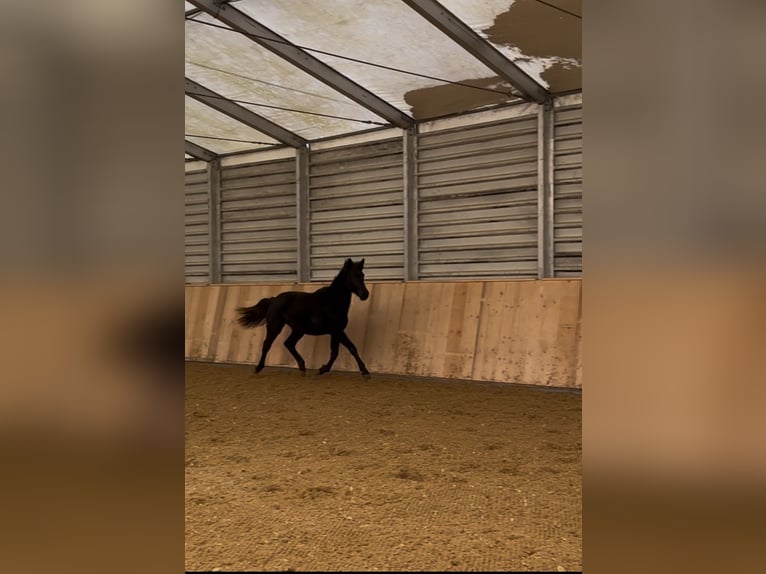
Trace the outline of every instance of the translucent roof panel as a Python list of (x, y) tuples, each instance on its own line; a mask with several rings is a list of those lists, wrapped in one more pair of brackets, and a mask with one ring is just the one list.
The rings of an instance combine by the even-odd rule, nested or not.
[(222, 154), (280, 145), (278, 141), (186, 95), (185, 102), (185, 139), (217, 154)]
[[(318, 2), (311, 0), (242, 0), (233, 6), (295, 44), (308, 49), (311, 54), (406, 113), (420, 120), (516, 99), (510, 95), (511, 86), (501, 81), (495, 73), (400, 0), (325, 0)], [(344, 56), (431, 77), (415, 76), (337, 57)], [(475, 87), (456, 85), (448, 82), (461, 82)], [(511, 0), (504, 0), (506, 8)]]
[[(520, 100), (515, 88), (401, 0), (231, 0), (229, 10), (235, 10), (286, 39), (312, 57), (360, 86), (362, 95), (369, 94), (419, 121)], [(309, 141), (359, 132), (388, 124), (387, 120), (258, 43), (256, 39), (230, 29), (222, 22), (186, 1), (185, 76), (257, 115)], [(581, 0), (439, 0), (443, 6), (553, 94), (581, 90)], [(186, 139), (220, 155), (278, 145), (276, 132), (260, 125), (271, 137), (187, 97)]]
[(491, 43), (501, 52), (553, 93), (582, 89), (581, 67), (582, 63), (582, 31), (581, 26), (582, 0), (549, 0), (542, 2), (523, 0), (440, 0), (441, 4)]
[[(230, 99), (237, 100), (238, 104), (292, 132), (308, 140), (356, 132), (387, 124), (383, 119), (258, 44), (243, 34), (220, 28), (223, 24), (203, 13), (186, 20), (186, 77)], [(212, 22), (216, 27), (193, 21)], [(235, 7), (239, 9), (244, 2), (236, 2)]]

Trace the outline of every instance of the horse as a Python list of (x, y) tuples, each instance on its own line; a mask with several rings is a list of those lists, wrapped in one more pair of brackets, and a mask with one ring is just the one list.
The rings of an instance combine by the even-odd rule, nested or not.
[(330, 355), (328, 362), (320, 367), (318, 374), (323, 374), (329, 371), (337, 357), (340, 343), (344, 345), (355, 359), (362, 375), (369, 378), (369, 373), (354, 344), (345, 333), (352, 292), (364, 302), (369, 296), (369, 292), (364, 283), (364, 259), (355, 262), (348, 258), (340, 271), (330, 284), (310, 293), (294, 291), (283, 292), (273, 297), (263, 298), (254, 306), (237, 308), (239, 324), (246, 328), (253, 328), (266, 323), (266, 336), (263, 342), (260, 359), (254, 369), (257, 374), (264, 368), (266, 356), (274, 341), (286, 324), (290, 326), (292, 331), (283, 344), (295, 359), (300, 370), (305, 375), (306, 370), (305, 362), (296, 349), (297, 342), (305, 335), (319, 336), (328, 334), (331, 336)]

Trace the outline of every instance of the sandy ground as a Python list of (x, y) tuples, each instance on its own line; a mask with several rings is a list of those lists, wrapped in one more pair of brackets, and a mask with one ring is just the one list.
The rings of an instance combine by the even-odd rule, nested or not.
[(581, 569), (581, 395), (575, 392), (515, 386), (375, 375), (366, 380), (356, 373), (300, 374), (297, 370), (268, 367), (256, 376), (250, 366), (187, 362), (186, 371), (186, 570), (319, 571), (576, 571)]

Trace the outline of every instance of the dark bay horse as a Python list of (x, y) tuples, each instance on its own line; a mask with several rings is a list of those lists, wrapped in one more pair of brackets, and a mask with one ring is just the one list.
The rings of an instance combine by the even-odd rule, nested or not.
[(355, 346), (345, 333), (352, 292), (363, 301), (369, 297), (369, 292), (364, 283), (364, 259), (354, 263), (349, 257), (331, 284), (310, 293), (292, 291), (284, 292), (274, 297), (264, 298), (252, 307), (241, 307), (237, 309), (239, 316), (238, 321), (244, 328), (252, 328), (265, 323), (267, 331), (259, 361), (255, 368), (256, 374), (264, 368), (266, 356), (274, 341), (287, 323), (293, 330), (284, 342), (285, 346), (295, 359), (300, 370), (305, 373), (305, 362), (296, 349), (297, 342), (305, 335), (331, 335), (331, 352), (328, 362), (319, 369), (319, 374), (328, 373), (337, 357), (340, 343), (344, 345), (356, 360), (361, 373), (367, 377), (369, 373)]

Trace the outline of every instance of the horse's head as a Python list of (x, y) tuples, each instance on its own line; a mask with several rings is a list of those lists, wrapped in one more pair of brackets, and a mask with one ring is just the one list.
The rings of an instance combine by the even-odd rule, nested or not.
[(364, 258), (357, 262), (352, 261), (350, 258), (345, 261), (343, 269), (346, 287), (353, 293), (357, 295), (362, 301), (366, 300), (369, 296), (369, 292), (365, 285), (363, 269), (364, 265)]

